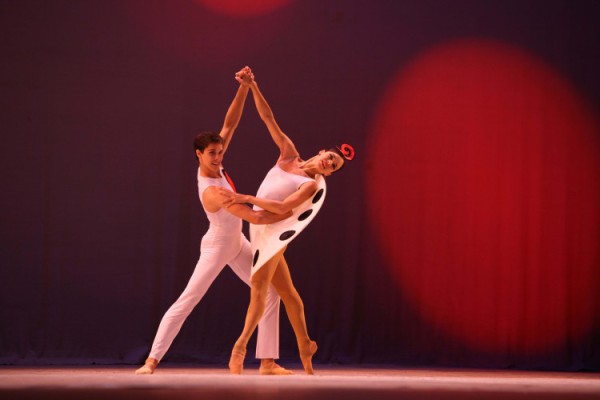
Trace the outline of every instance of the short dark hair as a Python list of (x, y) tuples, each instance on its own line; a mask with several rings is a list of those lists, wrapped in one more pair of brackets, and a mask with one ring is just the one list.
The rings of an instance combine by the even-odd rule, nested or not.
[(224, 144), (223, 138), (218, 134), (212, 131), (204, 131), (197, 135), (194, 140), (194, 150), (198, 150), (202, 153), (204, 152), (205, 148), (209, 145), (213, 143)]

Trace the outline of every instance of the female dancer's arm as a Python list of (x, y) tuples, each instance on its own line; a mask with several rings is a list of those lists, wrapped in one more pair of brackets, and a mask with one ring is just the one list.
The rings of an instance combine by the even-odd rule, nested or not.
[(223, 154), (225, 153), (241, 118), (245, 101), (247, 96), (251, 80), (250, 73), (251, 75), (250, 68), (246, 67), (237, 73), (236, 74), (236, 79), (240, 84), (235, 96), (226, 114), (223, 126), (219, 134), (223, 139), (224, 142), (223, 147)]
[(230, 192), (224, 195), (228, 198), (223, 203), (225, 207), (231, 207), (241, 203), (248, 203), (253, 204), (263, 209), (279, 215), (283, 214), (288, 215), (295, 208), (311, 197), (317, 190), (318, 188), (317, 182), (309, 182), (302, 184), (298, 190), (290, 195), (282, 201), (260, 198), (254, 196), (241, 194)]
[(222, 207), (232, 214), (250, 223), (259, 225), (266, 224), (271, 224), (282, 220), (292, 215), (291, 211), (286, 213), (276, 213), (278, 214), (263, 210), (253, 210), (245, 204), (230, 204), (228, 201), (234, 193), (226, 189), (215, 186), (209, 186), (203, 193), (203, 203), (207, 211), (212, 212), (216, 212)]
[(261, 118), (267, 127), (273, 140), (280, 150), (280, 160), (283, 160), (298, 157), (299, 155), (291, 139), (281, 130), (276, 121), (273, 113), (269, 105), (259, 89), (257, 83), (253, 80), (250, 85), (257, 110)]
[(258, 225), (269, 224), (275, 223), (285, 219), (292, 215), (292, 211), (282, 214), (276, 214), (268, 211), (262, 210), (254, 210), (244, 204), (236, 204), (231, 206), (224, 208), (229, 212), (238, 217), (250, 223)]

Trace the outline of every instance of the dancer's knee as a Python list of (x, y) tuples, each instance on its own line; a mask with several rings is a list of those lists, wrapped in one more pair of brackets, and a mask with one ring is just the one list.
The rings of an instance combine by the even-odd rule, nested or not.
[(253, 290), (255, 290), (266, 293), (269, 287), (269, 283), (266, 277), (257, 274), (251, 278), (251, 286)]
[(280, 299), (280, 297), (274, 287), (272, 285), (267, 289), (266, 300), (267, 304), (278, 304)]

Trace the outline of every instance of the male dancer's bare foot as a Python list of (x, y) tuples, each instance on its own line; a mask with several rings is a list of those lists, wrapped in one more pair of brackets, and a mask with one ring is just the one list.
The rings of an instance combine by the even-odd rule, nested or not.
[(241, 374), (243, 370), (243, 364), (246, 352), (246, 348), (241, 348), (237, 346), (234, 346), (230, 359), (229, 364), (230, 374)]
[(313, 375), (314, 373), (312, 365), (312, 356), (317, 352), (318, 347), (315, 341), (310, 340), (302, 345), (302, 347), (299, 343), (299, 348), (300, 356), (304, 369), (307, 374)]
[(293, 373), (292, 371), (284, 368), (275, 363), (274, 359), (263, 359), (260, 364), (259, 373), (262, 375), (292, 375)]
[(135, 374), (153, 374), (159, 362), (158, 360), (150, 357), (146, 359), (144, 366), (141, 367), (135, 371)]

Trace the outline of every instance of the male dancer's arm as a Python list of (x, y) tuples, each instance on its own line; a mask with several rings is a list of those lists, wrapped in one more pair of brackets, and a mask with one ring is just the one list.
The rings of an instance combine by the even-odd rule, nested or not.
[(223, 153), (224, 155), (241, 118), (246, 98), (248, 93), (250, 81), (250, 72), (248, 66), (238, 72), (236, 75), (236, 79), (240, 84), (235, 96), (226, 114), (223, 126), (219, 134), (223, 139), (224, 142), (223, 147)]

